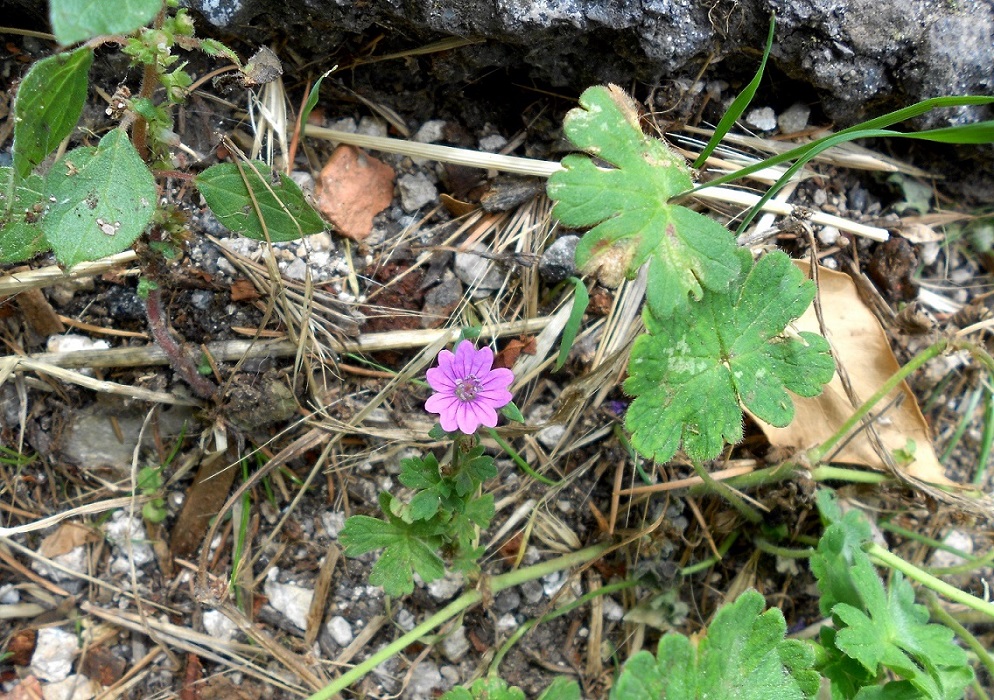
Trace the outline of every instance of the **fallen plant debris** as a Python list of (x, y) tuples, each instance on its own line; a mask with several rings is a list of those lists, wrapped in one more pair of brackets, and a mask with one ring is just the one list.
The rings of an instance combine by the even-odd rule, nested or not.
[[(935, 98), (834, 134), (808, 130), (791, 146), (729, 133), (760, 87), (775, 28), (755, 77), (730, 105), (707, 145), (668, 133), (618, 86), (589, 87), (561, 123), (574, 151), (558, 162), (484, 151), (528, 147), (530, 154), (557, 158), (555, 128), (506, 138), (481, 116), (471, 138), (455, 116), (429, 121), (410, 106), (362, 96), (330, 70), (316, 81), (293, 51), (260, 50), (244, 64), (235, 50), (196, 33), (194, 18), (172, 2), (51, 0), (52, 50), (30, 34), (34, 63), (20, 67), (3, 178), (0, 259), (9, 266), (0, 293), (32, 297), (0, 308), (0, 332), (11, 354), (0, 360), (0, 485), (7, 522), (0, 530), (1, 691), (5, 697), (286, 697), (525, 698), (800, 698), (985, 697), (994, 669), (990, 654), (991, 497), (986, 464), (994, 439), (990, 319), (974, 289), (972, 240), (982, 246), (982, 215), (962, 214), (924, 224), (934, 189), (914, 181), (926, 172), (851, 149), (837, 162), (828, 148), (871, 137), (967, 144), (994, 142), (992, 122), (906, 133), (892, 127), (936, 108), (992, 103), (978, 96)], [(842, 169), (865, 164), (902, 173), (890, 183), (897, 201), (844, 209), (842, 203), (877, 197), (875, 184)], [(927, 293), (927, 277), (960, 256), (961, 299)], [(937, 311), (927, 324), (899, 306), (889, 281)], [(93, 347), (71, 351), (35, 352), (69, 327)], [(294, 76), (306, 97), (299, 118), (289, 117), (282, 79)], [(883, 281), (867, 282), (860, 262), (885, 256)], [(270, 157), (253, 160), (240, 123), (251, 127)], [(200, 117), (231, 129), (204, 140)], [(760, 195), (727, 186), (743, 177), (763, 188)], [(119, 48), (136, 75), (104, 57)], [(251, 87), (246, 114), (228, 101)], [(697, 149), (693, 171), (675, 144)], [(768, 110), (747, 117), (774, 129)]]

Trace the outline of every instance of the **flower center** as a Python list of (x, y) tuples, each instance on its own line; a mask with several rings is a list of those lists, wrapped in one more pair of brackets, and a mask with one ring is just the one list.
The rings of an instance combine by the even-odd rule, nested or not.
[(470, 376), (457, 380), (455, 388), (456, 397), (461, 401), (466, 402), (471, 402), (475, 399), (480, 388), (480, 381), (474, 376)]

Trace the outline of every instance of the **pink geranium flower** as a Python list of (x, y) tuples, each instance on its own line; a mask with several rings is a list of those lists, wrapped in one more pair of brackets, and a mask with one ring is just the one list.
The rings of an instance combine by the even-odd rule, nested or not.
[(425, 402), (425, 410), (438, 414), (442, 429), (450, 433), (457, 429), (466, 434), (473, 434), (480, 426), (493, 427), (497, 424), (497, 410), (511, 402), (512, 394), (507, 390), (515, 376), (510, 370), (502, 368), (492, 369), (494, 354), (488, 346), (477, 350), (470, 341), (463, 340), (454, 351), (442, 350), (438, 356), (438, 366), (427, 371), (427, 381), (435, 393)]

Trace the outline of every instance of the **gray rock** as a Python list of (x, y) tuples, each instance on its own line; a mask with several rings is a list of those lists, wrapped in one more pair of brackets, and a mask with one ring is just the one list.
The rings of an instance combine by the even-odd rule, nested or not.
[(539, 272), (543, 280), (548, 284), (553, 285), (577, 274), (575, 263), (575, 253), (580, 237), (575, 235), (565, 235), (560, 237), (543, 252), (539, 264)]
[[(96, 403), (74, 412), (67, 438), (63, 444), (62, 457), (87, 469), (109, 467), (124, 470), (130, 470), (134, 449), (138, 441), (145, 415), (121, 407), (103, 403)], [(174, 406), (162, 410), (159, 415), (159, 429), (164, 439), (176, 438), (182, 429), (184, 422), (188, 423), (187, 431), (192, 433), (191, 426), (196, 424), (192, 410), (187, 407)], [(143, 444), (152, 446), (154, 431), (146, 430), (143, 439)], [(124, 439), (119, 441), (110, 417), (115, 417)]]
[(275, 580), (279, 573), (278, 569), (272, 568), (264, 584), (264, 591), (269, 600), (268, 604), (281, 613), (298, 628), (302, 630), (306, 629), (307, 617), (314, 593), (313, 591), (293, 584), (281, 583)]
[(521, 595), (514, 587), (503, 591), (497, 595), (494, 602), (494, 606), (497, 611), (501, 613), (507, 613), (515, 611), (521, 605)]
[(442, 602), (447, 601), (455, 597), (462, 589), (465, 583), (462, 573), (456, 572), (448, 572), (444, 577), (431, 582), (427, 585), (429, 595), (437, 601)]
[[(310, 0), (185, 0), (217, 28), (256, 43), (270, 42), (275, 34), (294, 37), (294, 50), (321, 53), (353, 35), (379, 31), (382, 25), (415, 46), (443, 36), (473, 36), (490, 40), (448, 52), (432, 61), (433, 79), (454, 84), (498, 66), (526, 70), (532, 80), (575, 90), (607, 80), (624, 84), (634, 78), (649, 82), (696, 73), (701, 59), (710, 55), (716, 65), (742, 65), (738, 55), (748, 51), (753, 64), (756, 50), (764, 45), (770, 13), (776, 12), (778, 26), (771, 61), (789, 75), (818, 89), (830, 118), (845, 127), (877, 110), (944, 94), (991, 94), (994, 59), (994, 6), (985, 0), (740, 0), (717, 15), (711, 5), (683, 0), (647, 0), (637, 3), (620, 0), (536, 0), (530, 3), (489, 0), (439, 4), (431, 0), (413, 0), (407, 3), (317, 3)], [(968, 107), (923, 120), (930, 125), (976, 121), (990, 112), (982, 107)], [(34, 0), (7, 1), (37, 11)]]
[(777, 118), (777, 125), (782, 133), (787, 134), (796, 133), (803, 130), (807, 127), (811, 109), (808, 105), (801, 103), (795, 103), (780, 114)]
[(351, 643), (354, 637), (353, 631), (349, 622), (343, 616), (334, 616), (326, 623), (326, 627), (333, 640), (341, 647), (346, 647)]
[(56, 627), (40, 629), (37, 634), (35, 647), (31, 660), (31, 672), (41, 680), (52, 682), (64, 680), (71, 672), (73, 660), (79, 649), (78, 637), (72, 633)]
[(777, 125), (776, 115), (771, 107), (760, 107), (751, 110), (746, 114), (745, 119), (747, 124), (761, 131), (771, 131), (775, 129)]
[(436, 328), (444, 325), (462, 300), (463, 294), (463, 286), (457, 277), (448, 273), (447, 277), (426, 293), (422, 312), (421, 325), (426, 328)]
[(424, 122), (414, 135), (413, 140), (420, 143), (434, 143), (443, 140), (444, 132), (447, 123), (445, 120), (437, 119)]
[(435, 201), (438, 196), (437, 188), (424, 173), (418, 172), (413, 174), (406, 174), (399, 177), (397, 181), (397, 185), (401, 198), (401, 205), (406, 212), (414, 212)]
[[(454, 271), (456, 275), (463, 283), (477, 291), (485, 294), (499, 288), (503, 284), (504, 271), (488, 257), (471, 252), (462, 252), (455, 255), (454, 264)], [(472, 250), (483, 253), (488, 252), (487, 248), (480, 244), (475, 244)]]
[(460, 625), (443, 639), (441, 645), (441, 650), (444, 657), (449, 661), (456, 664), (469, 651), (470, 643), (466, 636), (465, 625)]
[(543, 599), (545, 594), (543, 587), (539, 582), (532, 580), (521, 584), (520, 588), (525, 600), (532, 605), (539, 603)]
[(436, 691), (444, 690), (445, 683), (437, 665), (430, 661), (421, 661), (411, 671), (409, 683), (402, 697), (408, 700), (419, 700), (436, 697)]

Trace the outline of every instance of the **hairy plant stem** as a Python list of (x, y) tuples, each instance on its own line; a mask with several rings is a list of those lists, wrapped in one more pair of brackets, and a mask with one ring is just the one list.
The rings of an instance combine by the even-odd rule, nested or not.
[(150, 332), (155, 340), (165, 353), (169, 360), (170, 365), (191, 388), (198, 397), (207, 400), (214, 398), (218, 390), (217, 384), (199, 373), (196, 366), (183, 348), (172, 335), (163, 305), (161, 289), (151, 289), (148, 294), (146, 301), (146, 309)]
[(980, 599), (945, 582), (931, 575), (914, 565), (874, 543), (870, 542), (862, 547), (875, 563), (901, 572), (908, 577), (924, 585), (950, 600), (960, 603), (986, 615), (994, 621), (994, 603)]
[(349, 686), (356, 682), (383, 662), (454, 617), (483, 600), (485, 590), (491, 595), (511, 587), (563, 570), (595, 560), (606, 552), (612, 545), (608, 543), (603, 543), (532, 566), (492, 577), (484, 576), (476, 589), (467, 592), (411, 630), (354, 667), (330, 684), (310, 696), (307, 700), (330, 700)]
[[(148, 121), (142, 116), (137, 114), (132, 130), (132, 143), (142, 160), (148, 161), (150, 156), (150, 150), (148, 146)], [(144, 66), (140, 88), (139, 97), (150, 99), (159, 83), (159, 76), (158, 69), (155, 63), (151, 63)], [(164, 19), (164, 11), (160, 11), (152, 24), (154, 29), (161, 29)]]
[(720, 496), (726, 499), (745, 519), (754, 524), (760, 524), (763, 520), (762, 515), (755, 509), (748, 505), (742, 497), (731, 487), (725, 482), (716, 481), (698, 460), (692, 460), (692, 464), (696, 473), (704, 481), (703, 485), (709, 492)]

